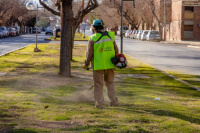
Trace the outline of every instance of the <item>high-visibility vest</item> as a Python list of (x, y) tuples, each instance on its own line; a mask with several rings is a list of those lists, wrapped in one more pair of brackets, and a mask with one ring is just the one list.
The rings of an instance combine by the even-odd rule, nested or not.
[(114, 32), (104, 32), (102, 33), (97, 33), (91, 36), (90, 35), (90, 39), (94, 41), (95, 42), (94, 45), (93, 49), (94, 53), (94, 70), (102, 70), (115, 68), (115, 66), (111, 61), (112, 58), (115, 57), (115, 51), (114, 46), (115, 36)]

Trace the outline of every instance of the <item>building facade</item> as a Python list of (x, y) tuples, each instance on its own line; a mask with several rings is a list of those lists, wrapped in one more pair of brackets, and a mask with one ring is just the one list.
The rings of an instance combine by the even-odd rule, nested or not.
[(172, 20), (169, 26), (169, 37), (170, 35), (169, 40), (179, 41), (182, 40), (200, 40), (200, 0), (172, 0)]
[[(153, 20), (149, 29), (148, 26), (143, 27), (141, 24), (139, 30), (156, 30), (161, 32), (163, 41), (164, 40), (171, 40), (175, 41), (188, 40), (194, 40), (200, 41), (200, 0), (166, 0), (166, 14), (165, 16), (164, 5), (164, 0), (153, 0), (153, 4), (155, 5), (155, 12), (159, 22), (155, 19), (155, 16), (153, 16)], [(166, 21), (166, 29), (164, 30), (165, 26), (164, 17)], [(166, 31), (165, 33), (163, 32)]]

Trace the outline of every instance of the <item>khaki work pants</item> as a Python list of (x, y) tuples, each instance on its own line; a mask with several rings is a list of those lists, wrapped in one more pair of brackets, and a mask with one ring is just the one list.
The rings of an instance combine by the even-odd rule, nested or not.
[(103, 88), (103, 81), (104, 79), (105, 84), (107, 88), (107, 93), (110, 100), (110, 105), (113, 106), (114, 106), (118, 104), (118, 100), (116, 96), (114, 84), (113, 79), (114, 81), (114, 69), (107, 69), (105, 70), (95, 70), (93, 71), (94, 87), (94, 98), (96, 101), (96, 106), (99, 107), (103, 107), (104, 105)]

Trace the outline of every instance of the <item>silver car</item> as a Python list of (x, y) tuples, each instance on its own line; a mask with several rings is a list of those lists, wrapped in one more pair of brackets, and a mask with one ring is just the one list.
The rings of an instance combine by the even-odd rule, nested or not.
[(5, 26), (1, 26), (0, 29), (4, 34), (4, 37), (9, 37), (9, 32), (6, 28)]
[(0, 31), (2, 35), (3, 38), (7, 38), (8, 36), (6, 32), (6, 31), (0, 29)]
[(161, 40), (161, 37), (158, 31), (152, 30), (154, 31), (149, 31), (146, 38), (148, 41), (154, 40), (159, 41)]
[(3, 32), (2, 33), (0, 29), (0, 39), (4, 37), (4, 33)]
[(47, 28), (45, 32), (45, 36), (46, 35), (50, 34), (53, 35), (53, 29), (51, 28)]

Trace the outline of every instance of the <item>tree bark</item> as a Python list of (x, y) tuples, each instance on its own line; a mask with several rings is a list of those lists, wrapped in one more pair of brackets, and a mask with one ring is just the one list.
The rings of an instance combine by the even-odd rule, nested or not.
[(62, 23), (61, 40), (60, 57), (60, 75), (66, 76), (67, 77), (71, 77), (71, 61), (70, 63), (71, 57), (71, 31), (73, 19), (73, 11), (71, 9), (73, 4), (65, 1), (63, 1), (61, 11), (62, 9), (61, 17), (64, 19), (61, 19)]
[[(57, 1), (57, 4), (58, 8), (60, 11), (58, 12), (46, 5), (40, 0), (39, 0), (40, 4), (45, 8), (52, 13), (56, 15), (60, 15), (61, 19), (61, 37), (60, 56), (60, 70), (59, 74), (67, 77), (71, 77), (71, 62), (72, 45), (74, 41), (74, 37), (76, 29), (82, 21), (85, 15), (89, 13), (92, 10), (98, 7), (98, 3), (97, 0), (92, 0), (88, 1), (88, 3), (87, 7), (83, 10), (79, 10), (76, 16), (74, 17), (73, 11), (72, 8), (72, 4), (73, 0), (63, 0)], [(72, 34), (72, 26), (74, 30), (73, 35)]]

